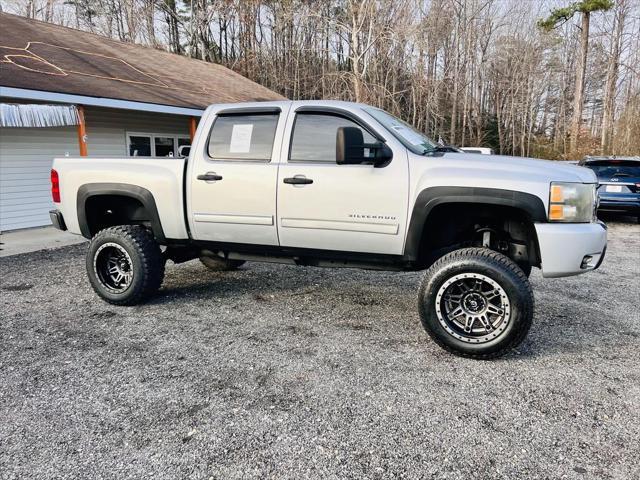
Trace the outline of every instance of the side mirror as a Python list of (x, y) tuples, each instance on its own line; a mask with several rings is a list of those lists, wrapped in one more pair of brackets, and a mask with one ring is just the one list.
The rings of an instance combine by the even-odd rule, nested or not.
[[(336, 164), (341, 165), (372, 163), (374, 167), (382, 167), (387, 165), (391, 160), (393, 155), (391, 150), (386, 144), (379, 142), (365, 145), (362, 131), (359, 127), (338, 127), (336, 137)], [(365, 148), (374, 153), (372, 155), (365, 155)]]
[(183, 158), (187, 158), (189, 155), (191, 146), (189, 145), (183, 145), (178, 147), (178, 157)]

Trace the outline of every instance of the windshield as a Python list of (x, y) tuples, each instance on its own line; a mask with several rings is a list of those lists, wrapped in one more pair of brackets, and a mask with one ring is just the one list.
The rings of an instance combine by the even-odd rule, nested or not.
[(640, 177), (640, 162), (628, 161), (617, 161), (590, 162), (585, 165), (593, 170), (598, 177)]
[(413, 152), (422, 155), (436, 151), (438, 147), (437, 143), (418, 131), (408, 124), (383, 110), (371, 107), (363, 109), (372, 116), (386, 128), (406, 147)]

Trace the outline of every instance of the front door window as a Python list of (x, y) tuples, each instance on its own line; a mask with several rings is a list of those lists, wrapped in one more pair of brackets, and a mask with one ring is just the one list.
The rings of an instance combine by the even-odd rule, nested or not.
[[(336, 136), (339, 127), (355, 127), (362, 130), (364, 143), (373, 143), (377, 140), (368, 132), (354, 122), (342, 116), (320, 113), (301, 113), (296, 116), (291, 145), (289, 162), (315, 162), (336, 163)], [(371, 155), (367, 148), (365, 154)]]

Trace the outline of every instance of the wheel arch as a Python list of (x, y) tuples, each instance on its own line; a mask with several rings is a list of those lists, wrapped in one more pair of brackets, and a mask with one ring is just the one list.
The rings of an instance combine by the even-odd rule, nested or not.
[[(77, 210), (79, 227), (83, 236), (90, 239), (99, 229), (96, 225), (100, 226), (102, 224), (91, 218), (92, 203), (101, 202), (116, 201), (120, 204), (128, 205), (129, 217), (124, 219), (134, 223), (148, 223), (157, 241), (163, 243), (166, 239), (159, 215), (156, 203), (152, 193), (145, 188), (135, 185), (119, 183), (91, 183), (80, 186), (77, 193)], [(114, 222), (105, 226), (114, 226)], [(135, 211), (135, 215), (130, 214)]]
[[(420, 255), (424, 233), (430, 217), (436, 207), (460, 204), (471, 204), (479, 206), (506, 207), (520, 212), (524, 215), (526, 220), (532, 224), (536, 222), (547, 222), (546, 210), (544, 204), (540, 198), (532, 194), (504, 189), (469, 187), (431, 187), (423, 190), (419, 193), (414, 204), (409, 223), (403, 256), (410, 261), (417, 261)], [(537, 238), (534, 238), (537, 250)], [(532, 234), (535, 235), (535, 228)]]

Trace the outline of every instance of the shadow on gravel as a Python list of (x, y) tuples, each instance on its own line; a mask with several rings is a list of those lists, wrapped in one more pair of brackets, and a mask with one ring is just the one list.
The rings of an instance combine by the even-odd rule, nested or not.
[[(233, 272), (218, 273), (199, 269), (197, 265), (190, 266), (189, 276), (168, 266), (163, 286), (156, 297), (152, 298), (147, 304), (152, 305), (189, 302), (195, 299), (231, 299), (249, 295), (257, 302), (268, 302), (280, 300), (284, 298), (318, 296), (344, 302), (361, 308), (388, 305), (390, 300), (380, 293), (380, 288), (384, 287), (387, 295), (410, 295), (414, 299), (419, 283), (420, 273), (387, 273), (350, 269), (328, 269), (309, 267), (291, 267), (275, 266), (267, 270), (251, 267), (258, 264), (249, 264), (249, 266)], [(300, 268), (306, 268), (306, 272), (300, 272)]]
[[(299, 315), (305, 316), (320, 314), (337, 309), (339, 318), (326, 321), (333, 327), (344, 329), (350, 335), (375, 336), (377, 330), (400, 330), (410, 329), (423, 336), (422, 343), (431, 343), (429, 337), (422, 329), (416, 309), (416, 293), (423, 273), (402, 274), (356, 270), (335, 270), (308, 268), (301, 275), (298, 267), (270, 266), (266, 269), (256, 264), (249, 265), (235, 272), (218, 273), (200, 269), (197, 265), (183, 267), (178, 271), (169, 266), (164, 288), (144, 306), (168, 306), (173, 310), (197, 302), (214, 300), (222, 305), (237, 305), (241, 308), (262, 307), (281, 309), (294, 302)], [(623, 334), (624, 328), (614, 319), (603, 322), (597, 320), (602, 317), (602, 303), (591, 293), (582, 290), (585, 279), (543, 279), (539, 271), (535, 270), (532, 276), (537, 304), (533, 326), (528, 337), (516, 350), (498, 361), (510, 361), (516, 358), (542, 358), (560, 355), (585, 354), (597, 346), (608, 345), (612, 346), (637, 342), (637, 336)], [(393, 350), (415, 344), (416, 339), (413, 335), (410, 339), (394, 338), (379, 339), (380, 345)], [(283, 323), (282, 327), (289, 334), (312, 337), (324, 334), (310, 332), (299, 325)], [(575, 286), (559, 285), (563, 281), (577, 282)], [(366, 310), (369, 320), (363, 320), (362, 315)], [(567, 301), (567, 290), (572, 292)], [(329, 328), (325, 324), (318, 329)], [(430, 349), (431, 354), (440, 352)]]
[(215, 274), (207, 272), (189, 282), (184, 278), (180, 278), (180, 284), (174, 284), (171, 280), (171, 273), (167, 272), (167, 280), (162, 288), (155, 297), (150, 300), (147, 305), (188, 303), (196, 299), (217, 299), (222, 300), (241, 297), (247, 295), (253, 295), (255, 300), (265, 302), (270, 300), (270, 295), (280, 295), (295, 288), (302, 289), (311, 286), (313, 282), (297, 282), (295, 286), (287, 283), (276, 284), (271, 282), (271, 276), (262, 272), (251, 272), (245, 271), (230, 274)]

